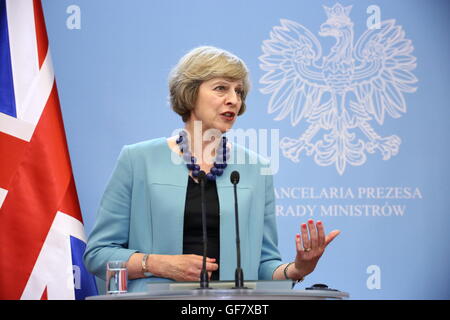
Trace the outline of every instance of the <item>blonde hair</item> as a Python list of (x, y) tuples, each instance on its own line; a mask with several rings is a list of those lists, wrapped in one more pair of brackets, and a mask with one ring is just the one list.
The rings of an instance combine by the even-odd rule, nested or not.
[(173, 110), (182, 117), (183, 123), (189, 119), (190, 111), (194, 109), (198, 94), (198, 90), (202, 82), (207, 81), (214, 78), (221, 77), (233, 80), (243, 80), (243, 86), (241, 96), (242, 105), (238, 115), (244, 114), (246, 108), (245, 99), (250, 88), (250, 83), (248, 77), (249, 72), (244, 62), (239, 58), (233, 54), (225, 50), (210, 46), (201, 46), (193, 49), (181, 58), (177, 65), (173, 68), (170, 74), (169, 79), (170, 103)]

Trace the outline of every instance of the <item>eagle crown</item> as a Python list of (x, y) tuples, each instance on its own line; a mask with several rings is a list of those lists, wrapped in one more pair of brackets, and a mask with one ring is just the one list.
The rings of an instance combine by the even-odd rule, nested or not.
[[(349, 16), (352, 6), (343, 7), (341, 4), (337, 3), (331, 8), (324, 6), (323, 7), (326, 13), (328, 19), (320, 27), (319, 36), (331, 36), (335, 37), (337, 41), (331, 50), (330, 56), (324, 57), (324, 65), (330, 67), (334, 70), (336, 64), (346, 63), (347, 64), (352, 64), (353, 34), (353, 23), (350, 19)], [(332, 62), (333, 66), (328, 65)]]
[(332, 19), (341, 21), (347, 23), (351, 23), (349, 16), (352, 6), (344, 7), (341, 4), (337, 3), (331, 8), (324, 6), (323, 7), (326, 13), (328, 19)]
[(331, 8), (324, 6), (325, 11), (327, 16), (327, 21), (321, 25), (319, 34), (322, 36), (331, 36), (340, 37), (345, 30), (353, 30), (353, 24), (349, 17), (352, 6), (344, 7), (339, 4), (337, 4)]

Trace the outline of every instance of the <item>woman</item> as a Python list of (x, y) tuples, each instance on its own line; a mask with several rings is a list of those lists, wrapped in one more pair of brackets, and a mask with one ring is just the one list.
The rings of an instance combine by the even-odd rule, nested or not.
[(209, 276), (214, 280), (233, 280), (236, 266), (234, 209), (233, 189), (229, 179), (230, 173), (235, 170), (239, 171), (241, 177), (238, 185), (240, 230), (242, 266), (246, 280), (269, 279), (285, 279), (300, 280), (313, 271), (326, 246), (340, 233), (337, 229), (326, 236), (322, 222), (310, 220), (300, 226), (300, 231), (296, 236), (296, 261), (283, 264), (277, 247), (277, 234), (273, 182), (272, 175), (261, 175), (261, 169), (268, 164), (262, 159), (255, 164), (243, 163), (231, 163), (230, 159), (238, 152), (242, 152), (248, 157), (255, 156), (249, 150), (227, 142), (223, 135), (232, 128), (238, 116), (245, 112), (245, 101), (249, 88), (248, 71), (243, 61), (227, 51), (212, 47), (199, 47), (186, 54), (172, 71), (169, 82), (171, 107), (181, 116), (185, 126), (177, 136), (151, 140), (124, 147), (102, 199), (95, 226), (89, 238), (84, 258), (87, 268), (97, 276), (104, 279), (106, 262), (114, 260), (128, 261), (129, 291), (145, 291), (147, 281), (198, 281), (202, 265), (202, 247), (200, 194), (197, 174), (201, 169), (208, 174), (205, 190), (208, 227), (208, 257), (206, 266)]

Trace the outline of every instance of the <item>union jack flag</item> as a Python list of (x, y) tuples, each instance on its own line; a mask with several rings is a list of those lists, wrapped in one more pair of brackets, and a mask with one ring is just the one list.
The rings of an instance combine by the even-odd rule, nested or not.
[(0, 299), (83, 299), (87, 296), (98, 294), (94, 279), (85, 268), (82, 261), (86, 240), (66, 139), (49, 48), (42, 7), (40, 0), (0, 0)]

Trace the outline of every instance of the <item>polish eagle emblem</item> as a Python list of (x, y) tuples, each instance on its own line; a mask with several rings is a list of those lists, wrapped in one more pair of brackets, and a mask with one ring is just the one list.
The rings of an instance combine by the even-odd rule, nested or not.
[(374, 119), (378, 126), (383, 125), (386, 114), (395, 119), (401, 117), (407, 110), (404, 93), (413, 93), (417, 89), (414, 85), (418, 80), (412, 72), (416, 67), (416, 59), (412, 54), (413, 48), (411, 40), (405, 38), (405, 31), (392, 20), (381, 21), (377, 28), (368, 28), (354, 44), (353, 23), (349, 16), (352, 6), (344, 7), (338, 3), (331, 7), (324, 7), (328, 19), (320, 27), (319, 35), (323, 37), (334, 37), (336, 41), (327, 56), (322, 56), (322, 47), (315, 35), (302, 25), (293, 21), (282, 19), (281, 26), (275, 26), (270, 33), (270, 39), (263, 41), (260, 67), (265, 72), (259, 81), (262, 85), (261, 93), (271, 95), (268, 105), (268, 114), (276, 114), (275, 120), (281, 120), (288, 117), (293, 128), (301, 123), (305, 129), (298, 138), (283, 137), (279, 143), (283, 155), (294, 162), (299, 162), (302, 155), (313, 156), (316, 163), (321, 166), (329, 166), (334, 164), (338, 173), (343, 176), (347, 165), (358, 166), (366, 162), (367, 154), (379, 153), (384, 161), (398, 154), (401, 141), (398, 135), (380, 136), (372, 125)]

